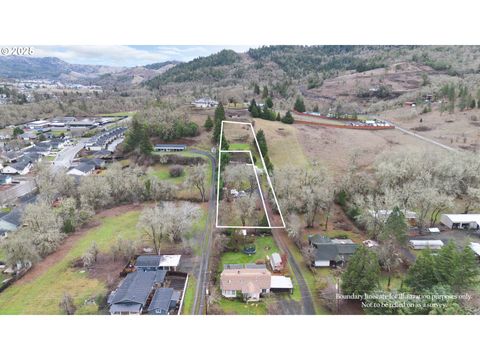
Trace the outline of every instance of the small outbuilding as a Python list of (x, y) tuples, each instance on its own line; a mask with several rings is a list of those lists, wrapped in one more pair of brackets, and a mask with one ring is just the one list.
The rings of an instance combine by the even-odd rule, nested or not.
[(279, 272), (283, 270), (284, 266), (280, 254), (276, 253), (272, 253), (272, 254), (270, 257), (270, 264), (274, 272)]
[(186, 150), (187, 146), (183, 144), (156, 144), (154, 147), (155, 152), (156, 151), (167, 152), (177, 152)]
[(412, 249), (416, 250), (429, 249), (433, 250), (437, 250), (441, 249), (444, 245), (443, 241), (441, 240), (415, 240), (411, 239), (413, 240), (409, 240), (409, 245)]
[(440, 220), (442, 224), (451, 229), (466, 229), (464, 230), (472, 229), (476, 229), (476, 230), (480, 229), (480, 214), (442, 214)]
[(292, 281), (290, 277), (273, 275), (275, 276), (271, 276), (271, 280), (270, 291), (273, 292), (286, 292), (293, 293), (293, 285)]

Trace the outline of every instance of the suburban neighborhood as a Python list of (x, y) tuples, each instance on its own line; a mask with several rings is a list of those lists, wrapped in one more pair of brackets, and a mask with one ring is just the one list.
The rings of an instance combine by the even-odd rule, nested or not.
[[(15, 74), (18, 59), (9, 59), (8, 72), (0, 70), (1, 117), (0, 142), (0, 314), (129, 315), (471, 315), (480, 313), (480, 163), (477, 153), (477, 139), (468, 134), (480, 116), (480, 100), (477, 85), (441, 69), (437, 52), (476, 54), (477, 47), (431, 49), (427, 47), (326, 47), (271, 46), (248, 49), (244, 54), (227, 49), (188, 62), (113, 70), (108, 77), (94, 66), (68, 74), (76, 79), (61, 81), (50, 73)], [(52, 67), (66, 64), (32, 58), (38, 67)], [(448, 57), (451, 68), (465, 69), (463, 61)], [(228, 82), (216, 79), (213, 87), (206, 86), (219, 70)], [(370, 52), (381, 55), (385, 62), (372, 62)], [(330, 66), (318, 61), (319, 57), (331, 58)], [(263, 76), (266, 68), (279, 76)], [(440, 300), (432, 300), (432, 293), (441, 295)], [(248, 74), (248, 82), (237, 74)], [(280, 75), (291, 80), (280, 83)]]

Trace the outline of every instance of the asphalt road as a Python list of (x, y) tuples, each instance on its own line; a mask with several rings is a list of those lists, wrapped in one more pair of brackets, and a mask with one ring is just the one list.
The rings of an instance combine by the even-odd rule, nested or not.
[[(315, 308), (312, 300), (312, 296), (301, 271), (300, 266), (292, 254), (288, 246), (287, 241), (290, 241), (287, 239), (288, 235), (285, 229), (274, 228), (276, 229), (272, 229), (272, 234), (277, 244), (282, 251), (287, 254), (288, 258), (288, 262), (291, 266), (298, 283), (302, 299), (302, 314), (307, 315), (315, 315)], [(266, 195), (263, 191), (267, 213), (270, 219), (273, 219), (276, 215), (275, 216)]]
[(213, 242), (212, 239), (212, 235), (214, 231), (214, 227), (216, 207), (216, 176), (217, 162), (215, 156), (210, 152), (200, 150), (192, 149), (191, 152), (207, 156), (211, 160), (212, 172), (210, 194), (207, 220), (203, 243), (202, 244), (202, 256), (198, 270), (197, 277), (197, 286), (195, 290), (194, 302), (193, 303), (192, 314), (198, 314), (200, 315), (205, 314), (205, 308), (206, 292), (209, 281), (209, 271), (208, 273), (209, 261)]
[(67, 146), (58, 153), (54, 161), (52, 166), (55, 171), (62, 169), (67, 169), (71, 164), (77, 153), (84, 147), (85, 139), (79, 139), (79, 142), (76, 144), (71, 146)]

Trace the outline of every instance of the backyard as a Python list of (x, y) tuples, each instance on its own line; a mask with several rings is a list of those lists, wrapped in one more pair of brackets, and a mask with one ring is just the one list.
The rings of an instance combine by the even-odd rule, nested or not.
[[(108, 274), (102, 274), (101, 263), (94, 278), (85, 268), (72, 266), (75, 261), (79, 259), (95, 241), (100, 252), (99, 258), (103, 257), (110, 259), (110, 247), (120, 238), (136, 241), (142, 237), (136, 225), (143, 205), (127, 205), (100, 212), (92, 225), (68, 237), (60, 248), (37, 265), (20, 280), (0, 294), (0, 314), (60, 314), (59, 303), (66, 292), (73, 298), (78, 313), (99, 314), (98, 304), (103, 303), (108, 293), (108, 285), (118, 277), (118, 268), (124, 267), (123, 261), (119, 260), (112, 268), (116, 271)], [(202, 231), (206, 218), (203, 210), (198, 224), (194, 224), (192, 232), (186, 235), (187, 240)], [(147, 245), (138, 240), (138, 246)]]
[[(269, 297), (263, 298), (260, 302), (254, 303), (247, 303), (239, 299), (227, 299), (222, 297), (217, 304), (226, 314), (250, 315), (255, 315), (268, 314), (269, 304), (283, 301), (288, 304), (289, 301), (297, 302), (301, 302), (301, 295), (298, 289), (298, 284), (289, 265), (288, 272), (294, 286), (294, 290), (293, 294), (273, 294)], [(272, 236), (261, 236), (255, 238), (256, 254), (248, 255), (240, 251), (228, 251), (222, 254), (219, 265), (219, 271), (221, 272), (225, 264), (239, 264), (254, 263), (258, 261), (267, 261), (266, 257), (271, 255), (274, 252), (281, 253)]]

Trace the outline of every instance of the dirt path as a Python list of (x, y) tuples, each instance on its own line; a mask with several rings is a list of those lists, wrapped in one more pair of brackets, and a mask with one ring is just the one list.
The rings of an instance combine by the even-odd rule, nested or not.
[(124, 205), (101, 211), (95, 215), (95, 219), (82, 228), (66, 238), (65, 240), (54, 253), (50, 254), (38, 263), (20, 279), (15, 284), (23, 284), (31, 282), (43, 274), (52, 266), (64, 259), (65, 257), (80, 238), (85, 235), (88, 231), (100, 225), (99, 219), (115, 216), (122, 214), (129, 211), (141, 209), (144, 205), (138, 204), (134, 205), (130, 204), (131, 205)]

